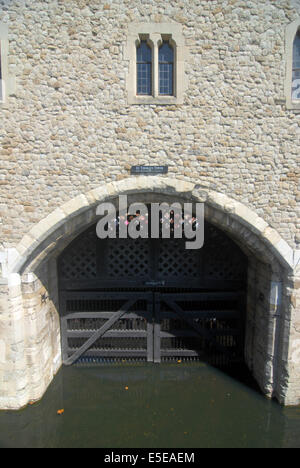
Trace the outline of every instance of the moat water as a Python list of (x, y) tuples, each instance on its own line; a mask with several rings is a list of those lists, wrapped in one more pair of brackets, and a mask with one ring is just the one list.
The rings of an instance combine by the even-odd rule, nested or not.
[(242, 370), (233, 377), (221, 371), (202, 363), (169, 363), (158, 365), (121, 365), (101, 367), (63, 367), (41, 401), (16, 412), (0, 411), (0, 448), (71, 448), (75, 447), (122, 448), (258, 448), (300, 448), (300, 407), (285, 408), (261, 395), (249, 377)]

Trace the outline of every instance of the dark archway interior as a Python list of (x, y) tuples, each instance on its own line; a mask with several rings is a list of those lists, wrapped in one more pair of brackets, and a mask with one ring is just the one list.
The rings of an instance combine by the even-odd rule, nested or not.
[(185, 250), (186, 238), (176, 239), (171, 235), (171, 239), (129, 239), (98, 239), (96, 232), (96, 224), (81, 234), (63, 251), (58, 260), (60, 307), (62, 338), (63, 362), (67, 365), (79, 362), (111, 363), (129, 360), (155, 362), (180, 360), (204, 360), (214, 365), (226, 366), (243, 361), (247, 278), (247, 258), (241, 250), (225, 233), (206, 222), (205, 227), (204, 246), (198, 250)]

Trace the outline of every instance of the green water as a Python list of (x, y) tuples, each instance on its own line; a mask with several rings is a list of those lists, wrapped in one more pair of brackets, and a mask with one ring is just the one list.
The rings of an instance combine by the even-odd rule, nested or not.
[[(42, 400), (34, 405), (17, 412), (0, 412), (0, 448), (26, 447), (39, 448), (80, 447), (119, 448), (165, 448), (270, 447), (300, 447), (300, 408), (283, 408), (275, 402), (267, 400), (258, 391), (220, 371), (201, 363), (185, 364), (185, 363), (155, 365), (94, 367), (88, 368), (62, 368)], [(57, 415), (58, 409), (65, 409), (62, 416)]]

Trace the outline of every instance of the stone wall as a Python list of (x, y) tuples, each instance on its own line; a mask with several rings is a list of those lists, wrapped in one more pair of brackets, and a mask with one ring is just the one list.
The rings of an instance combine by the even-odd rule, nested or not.
[(7, 283), (2, 281), (0, 288), (0, 409), (18, 409), (33, 401), (40, 400), (61, 365), (60, 332), (60, 323), (57, 308), (57, 289), (53, 283), (53, 276), (56, 272), (56, 268), (53, 269), (53, 263), (49, 262), (43, 265), (42, 271), (38, 272), (39, 278), (33, 274), (25, 274), (22, 279), (17, 275), (12, 275)]
[[(300, 241), (299, 219), (298, 157), (300, 115), (286, 110), (284, 102), (285, 52), (285, 27), (300, 15), (300, 7), (297, 2), (288, 0), (266, 1), (220, 0), (165, 3), (152, 0), (110, 0), (101, 2), (94, 0), (1, 0), (0, 5), (0, 20), (9, 26), (9, 75), (16, 77), (16, 90), (0, 108), (1, 118), (0, 145), (1, 151), (0, 198), (0, 246), (13, 247), (31, 227), (63, 203), (106, 182), (128, 177), (130, 166), (138, 164), (169, 164), (169, 176), (194, 182), (226, 194), (248, 206), (275, 228), (294, 249)], [(168, 106), (128, 105), (126, 83), (129, 64), (125, 52), (128, 29), (133, 22), (174, 23), (181, 25), (187, 52), (185, 59), (186, 85), (183, 105)]]
[(245, 352), (245, 359), (248, 366), (257, 382), (260, 382), (261, 387), (266, 394), (272, 396), (273, 387), (272, 364), (270, 361), (273, 356), (273, 352), (266, 345), (266, 336), (270, 320), (270, 309), (268, 299), (270, 295), (271, 267), (255, 259), (251, 258), (249, 262), (248, 271), (247, 306)]
[[(288, 305), (289, 313), (289, 321), (286, 323), (284, 336), (282, 337), (281, 342), (285, 350), (286, 359), (285, 368), (285, 382), (290, 383), (286, 392), (285, 401), (287, 405), (295, 405), (295, 403), (300, 404), (300, 380), (299, 376), (300, 364), (300, 313), (300, 272), (298, 268), (293, 276), (290, 276), (287, 280), (285, 285), (286, 291), (286, 296), (283, 305), (286, 311)], [(284, 380), (281, 385), (284, 386)]]
[[(287, 405), (300, 403), (299, 370), (300, 366), (299, 289), (300, 232), (299, 215), (299, 156), (300, 114), (285, 107), (285, 33), (287, 25), (300, 16), (299, 0), (210, 0), (199, 0), (165, 3), (154, 0), (109, 0), (101, 2), (97, 0), (0, 0), (0, 22), (8, 25), (9, 54), (7, 76), (16, 78), (16, 85), (0, 108), (1, 121), (0, 134), (0, 408), (16, 408), (41, 397), (61, 364), (56, 265), (56, 256), (77, 234), (95, 220), (95, 208), (98, 203), (128, 193), (133, 197), (150, 195), (188, 198), (206, 203), (206, 217), (234, 238), (250, 259), (245, 358), (264, 393)], [(126, 49), (129, 27), (135, 23), (175, 23), (181, 27), (185, 45), (185, 88), (182, 105), (128, 105), (127, 93), (129, 62)], [(131, 165), (169, 165), (169, 175), (154, 177), (130, 177)]]
[(28, 403), (28, 385), (26, 365), (24, 328), (24, 322), (20, 278), (16, 275), (12, 275), (8, 281), (2, 280), (0, 287), (0, 334), (1, 338), (0, 375), (1, 388), (0, 403), (0, 408), (18, 408)]

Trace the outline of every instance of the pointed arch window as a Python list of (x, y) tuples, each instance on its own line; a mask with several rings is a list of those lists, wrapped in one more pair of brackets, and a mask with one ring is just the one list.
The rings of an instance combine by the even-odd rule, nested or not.
[(174, 92), (174, 52), (173, 48), (169, 42), (164, 41), (159, 48), (159, 94), (167, 96), (173, 96)]
[(140, 95), (148, 95), (148, 96), (152, 95), (152, 48), (148, 45), (146, 40), (142, 40), (140, 44), (137, 48), (137, 94)]
[(292, 100), (300, 100), (300, 31), (298, 30), (294, 40), (293, 47), (293, 59), (292, 80)]

